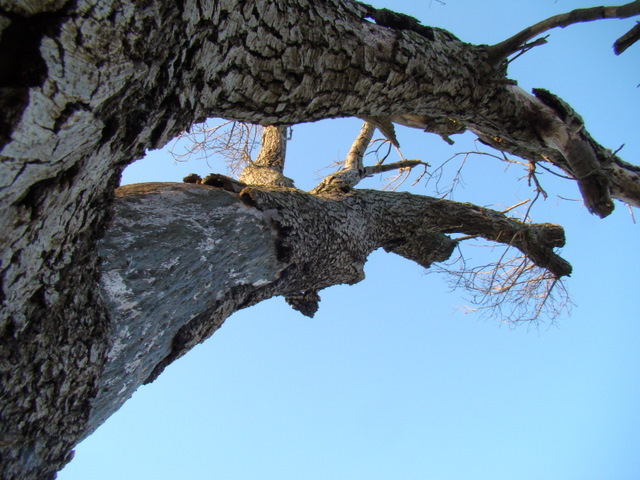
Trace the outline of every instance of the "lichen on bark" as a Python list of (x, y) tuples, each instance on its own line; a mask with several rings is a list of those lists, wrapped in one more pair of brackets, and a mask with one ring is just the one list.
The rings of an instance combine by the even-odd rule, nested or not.
[[(584, 129), (576, 132), (539, 98), (523, 96), (508, 80), (503, 66), (493, 64), (487, 46), (468, 45), (444, 31), (349, 0), (10, 2), (0, 5), (0, 378), (4, 387), (0, 405), (0, 466), (3, 478), (49, 478), (70, 459), (72, 447), (130, 395), (136, 385), (153, 378), (165, 365), (211, 334), (224, 317), (269, 295), (284, 295), (310, 313), (318, 290), (334, 283), (353, 283), (362, 279), (362, 266), (373, 248), (384, 248), (426, 265), (444, 258), (451, 247), (447, 234), (461, 229), (437, 209), (446, 204), (350, 189), (313, 196), (289, 187), (252, 186), (225, 180), (232, 194), (197, 185), (147, 187), (147, 193), (127, 196), (126, 189), (114, 194), (123, 167), (144, 155), (145, 150), (161, 147), (195, 122), (212, 115), (276, 127), (326, 118), (354, 116), (373, 119), (383, 127), (395, 123), (421, 128), (447, 137), (466, 128), (504, 151), (512, 151), (534, 161), (548, 161), (572, 173), (574, 143), (561, 142), (566, 134), (595, 156), (610, 195), (639, 206), (639, 171), (593, 141)], [(151, 211), (162, 202), (199, 198), (206, 204), (227, 200), (198, 218), (213, 221), (217, 207), (253, 231), (245, 237), (262, 239), (266, 265), (260, 275), (235, 277), (229, 270), (217, 288), (225, 291), (205, 301), (211, 259), (181, 258), (185, 253), (172, 250), (171, 233), (180, 229), (164, 225), (166, 261), (149, 260), (142, 269), (139, 249), (148, 250), (146, 240), (135, 249), (128, 241), (137, 235), (153, 241), (131, 225), (114, 241), (128, 214), (145, 225), (145, 215), (136, 214), (136, 201)], [(506, 238), (494, 231), (493, 239), (512, 243), (547, 268), (566, 274), (568, 268), (552, 253), (561, 244), (559, 232), (545, 227), (518, 226), (511, 220), (488, 215), (514, 234)], [(158, 289), (181, 295), (195, 286), (159, 276), (164, 272), (198, 273), (201, 297), (184, 296), (178, 304), (184, 315), (170, 316), (163, 305), (140, 290), (150, 271)], [(193, 252), (216, 252), (215, 238), (206, 236), (206, 226), (176, 214), (171, 221), (190, 225), (202, 241)], [(476, 222), (487, 212), (458, 206)], [(100, 265), (97, 242), (104, 237)], [(154, 314), (164, 320), (151, 328)]]

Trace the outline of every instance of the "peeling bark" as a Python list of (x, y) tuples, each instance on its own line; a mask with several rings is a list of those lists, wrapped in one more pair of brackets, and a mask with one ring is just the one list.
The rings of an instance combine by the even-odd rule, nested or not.
[(433, 263), (447, 260), (457, 244), (447, 233), (462, 233), (476, 235), (517, 247), (539, 265), (559, 276), (569, 275), (571, 266), (553, 252), (554, 248), (564, 246), (564, 234), (560, 226), (544, 224), (526, 224), (497, 212), (472, 205), (403, 193), (356, 190), (347, 193), (315, 195), (289, 188), (247, 186), (238, 193), (204, 185), (155, 183), (126, 186), (117, 190), (114, 219), (99, 247), (101, 262), (100, 291), (111, 322), (108, 363), (99, 381), (98, 393), (91, 403), (87, 434), (94, 430), (142, 384), (154, 380), (167, 365), (213, 334), (231, 313), (273, 296), (282, 296), (305, 315), (313, 316), (320, 298), (317, 292), (331, 285), (356, 283), (364, 279), (364, 264), (372, 251), (380, 247), (414, 261), (427, 268)]
[[(540, 161), (550, 161), (577, 177), (575, 157), (589, 150), (596, 158), (609, 195), (640, 206), (640, 171), (599, 147), (583, 129), (577, 133), (538, 98), (533, 102), (511, 87), (503, 69), (493, 67), (487, 47), (468, 45), (442, 29), (421, 26), (410, 18), (349, 1), (266, 0), (201, 2), (53, 0), (44, 2), (11, 1), (0, 5), (0, 232), (3, 249), (0, 254), (0, 378), (4, 389), (0, 409), (0, 469), (3, 478), (49, 478), (71, 458), (71, 449), (126, 398), (137, 383), (153, 378), (164, 365), (210, 334), (229, 312), (262, 299), (261, 278), (236, 283), (229, 273), (224, 295), (197, 312), (186, 309), (180, 320), (157, 324), (157, 338), (145, 338), (138, 350), (122, 341), (138, 341), (149, 319), (132, 323), (129, 338), (118, 302), (141, 287), (132, 280), (123, 290), (119, 278), (130, 266), (118, 265), (102, 281), (102, 296), (98, 295), (99, 263), (96, 246), (113, 214), (114, 194), (122, 169), (150, 149), (160, 147), (196, 121), (211, 115), (274, 126), (345, 116), (379, 119), (378, 124), (401, 123), (447, 136), (467, 128), (498, 148)], [(425, 265), (444, 257), (450, 245), (445, 234), (461, 228), (451, 221), (434, 230), (420, 224), (418, 209), (410, 221), (385, 227), (414, 232), (421, 242), (383, 235), (365, 221), (362, 193), (337, 199), (313, 197), (291, 189), (269, 190), (256, 187), (238, 192), (245, 203), (258, 207), (257, 218), (233, 203), (237, 217), (254, 229), (249, 236), (264, 235), (265, 253), (259, 256), (272, 267), (265, 279), (304, 311), (311, 312), (317, 290), (329, 284), (359, 282), (367, 253), (380, 245)], [(498, 241), (512, 242), (546, 267), (564, 275), (568, 267), (548, 252), (560, 243), (557, 230), (543, 228), (505, 238), (500, 228), (492, 234)], [(325, 253), (318, 278), (298, 256), (314, 248)], [(168, 319), (152, 298), (135, 298), (144, 311)], [(127, 215), (115, 210), (115, 222), (138, 215), (131, 197)], [(153, 264), (154, 275), (186, 265)], [(206, 186), (179, 186), (197, 197)], [(189, 266), (206, 277), (206, 261)], [(362, 245), (352, 244), (354, 230), (367, 241)], [(419, 204), (437, 217), (435, 204)], [(108, 243), (103, 243), (103, 259), (111, 259)], [(280, 216), (263, 224), (274, 208)], [(556, 141), (569, 131), (571, 143)], [(608, 213), (597, 204), (591, 207), (598, 214)], [(159, 281), (158, 288), (179, 288)], [(334, 227), (322, 227), (327, 216)], [(540, 253), (531, 245), (544, 245)]]

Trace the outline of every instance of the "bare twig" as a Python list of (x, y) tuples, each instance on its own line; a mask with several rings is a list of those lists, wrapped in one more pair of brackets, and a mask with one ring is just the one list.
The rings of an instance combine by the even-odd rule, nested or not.
[(636, 221), (634, 212), (632, 206), (628, 204), (626, 204), (626, 206), (629, 211), (631, 218), (633, 224), (636, 224)]
[[(449, 197), (458, 186), (464, 184), (462, 173), (463, 168), (470, 156), (475, 155), (486, 156), (510, 164), (514, 164), (524, 166), (524, 162), (514, 160), (509, 158), (502, 152), (499, 154), (478, 150), (473, 151), (459, 152), (453, 155), (436, 168), (428, 173), (426, 172), (421, 175), (419, 179), (427, 176), (426, 185), (435, 180), (435, 194), (440, 197), (444, 198)], [(444, 183), (443, 178), (445, 178), (445, 167), (459, 157), (463, 158), (458, 165), (451, 181), (447, 181), (447, 185), (441, 188), (441, 184)]]
[[(175, 161), (186, 161), (193, 157), (204, 159), (207, 161), (214, 156), (219, 156), (224, 159), (231, 174), (237, 174), (250, 161), (253, 151), (258, 145), (258, 135), (263, 127), (232, 121), (225, 121), (217, 125), (212, 126), (207, 122), (193, 125), (189, 131), (181, 132), (170, 152)], [(180, 154), (176, 150), (179, 140), (185, 151)]]
[[(383, 138), (379, 138), (371, 141), (371, 146), (377, 144), (377, 147), (370, 152), (376, 156), (377, 160), (376, 165), (384, 163), (391, 153), (393, 146), (389, 140)], [(387, 150), (380, 158), (380, 150), (386, 146)]]
[(531, 201), (531, 199), (527, 199), (525, 200), (520, 202), (506, 209), (501, 211), (500, 213), (507, 213), (512, 210)]
[(498, 260), (484, 265), (469, 267), (462, 253), (454, 263), (438, 265), (436, 270), (447, 275), (452, 288), (464, 288), (469, 294), (468, 300), (474, 305), (467, 310), (486, 314), (512, 325), (544, 319), (551, 321), (570, 310), (571, 304), (568, 293), (563, 282), (546, 270), (535, 266), (526, 256), (518, 255), (507, 260), (508, 246)]
[(528, 183), (530, 187), (532, 182), (535, 184), (535, 190), (537, 193), (542, 195), (544, 199), (548, 198), (548, 194), (541, 185), (541, 184), (538, 178), (536, 170), (537, 162), (530, 161), (528, 171)]
[(390, 171), (400, 169), (410, 169), (416, 166), (421, 165), (428, 166), (429, 164), (420, 160), (403, 160), (387, 164), (377, 165), (364, 167), (365, 175), (371, 175)]

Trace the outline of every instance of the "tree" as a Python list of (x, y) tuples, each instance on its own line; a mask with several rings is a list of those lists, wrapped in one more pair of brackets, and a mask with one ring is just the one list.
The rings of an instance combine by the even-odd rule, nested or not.
[[(230, 313), (274, 295), (285, 295), (296, 308), (310, 314), (317, 305), (317, 290), (333, 284), (359, 282), (367, 253), (380, 246), (425, 265), (446, 259), (456, 243), (448, 234), (478, 235), (511, 244), (557, 278), (570, 273), (570, 266), (552, 251), (564, 241), (560, 226), (525, 224), (480, 207), (391, 192), (360, 191), (352, 188), (362, 173), (356, 154), (348, 170), (312, 194), (269, 185), (248, 185), (215, 176), (209, 185), (151, 185), (114, 192), (121, 170), (148, 149), (161, 146), (197, 120), (214, 115), (273, 126), (339, 116), (358, 116), (381, 128), (394, 142), (392, 123), (428, 130), (446, 137), (468, 128), (487, 144), (535, 163), (546, 161), (568, 173), (579, 184), (588, 208), (600, 217), (611, 213), (614, 198), (639, 205), (638, 170), (595, 142), (584, 129), (577, 112), (548, 91), (528, 95), (506, 78), (506, 57), (531, 46), (531, 31), (491, 47), (465, 44), (446, 31), (421, 25), (411, 18), (345, 0), (310, 5), (303, 1), (257, 2), (180, 3), (122, 2), (117, 4), (10, 3), (0, 9), (2, 36), (0, 151), (2, 158), (2, 324), (2, 465), (5, 478), (47, 478), (68, 461), (72, 446), (92, 431), (143, 382), (152, 380), (167, 364), (210, 335)], [(606, 17), (626, 17), (640, 13), (638, 1), (619, 7), (590, 10), (532, 29), (536, 34), (556, 24)], [(156, 238), (170, 260), (161, 264), (139, 255), (143, 238)], [(226, 275), (212, 281), (209, 270), (211, 259), (227, 258)], [(211, 241), (226, 231), (234, 241)], [(211, 295), (206, 300), (192, 293), (204, 289)], [(233, 251), (251, 252), (251, 258), (231, 255)], [(210, 261), (202, 262), (196, 253), (208, 253)], [(185, 299), (199, 299), (187, 307)]]

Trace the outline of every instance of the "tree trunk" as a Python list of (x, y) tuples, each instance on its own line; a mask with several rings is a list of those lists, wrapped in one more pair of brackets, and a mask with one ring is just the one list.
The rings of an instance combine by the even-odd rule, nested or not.
[[(197, 120), (214, 115), (262, 124), (288, 124), (340, 116), (382, 118), (448, 135), (467, 127), (500, 147), (553, 162), (583, 180), (572, 168), (577, 154), (596, 162), (599, 189), (639, 205), (638, 170), (584, 139), (561, 115), (536, 97), (526, 97), (505, 82), (505, 71), (489, 63), (486, 48), (465, 44), (443, 30), (388, 20), (371, 8), (348, 0), (216, 1), (142, 1), (11, 1), (0, 6), (0, 228), (3, 248), (0, 259), (0, 376), (3, 388), (0, 410), (0, 456), (2, 478), (50, 478), (71, 458), (71, 448), (116, 409), (141, 382), (152, 379), (169, 362), (212, 333), (231, 312), (273, 295), (284, 295), (299, 309), (311, 315), (319, 289), (331, 284), (358, 282), (367, 253), (381, 245), (426, 265), (445, 257), (451, 242), (442, 234), (453, 230), (424, 230), (418, 213), (396, 228), (417, 229), (424, 241), (419, 247), (384, 235), (342, 210), (339, 201), (307, 207), (314, 201), (292, 190), (262, 193), (257, 188), (240, 196), (197, 186), (147, 186), (146, 196), (122, 189), (114, 212), (114, 194), (122, 169), (149, 149), (161, 146)], [(306, 207), (317, 219), (336, 214), (335, 226), (314, 236), (294, 221)], [(167, 236), (156, 254), (141, 261), (143, 248), (134, 242), (161, 229)], [(299, 256), (315, 248), (325, 254), (321, 278), (310, 274)], [(216, 243), (217, 235), (234, 235), (243, 247), (233, 251)], [(101, 270), (96, 246), (112, 216), (116, 225), (100, 247), (104, 265)], [(560, 269), (568, 268), (547, 251), (562, 242), (546, 242), (541, 256)], [(190, 243), (183, 245), (171, 239), (186, 225)], [(282, 233), (299, 235), (300, 245), (281, 240)], [(591, 205), (596, 214), (607, 214), (609, 205)], [(281, 217), (270, 218), (271, 203), (277, 204)], [(342, 227), (359, 227), (357, 240)], [(196, 213), (185, 215), (180, 209), (183, 201)], [(175, 293), (167, 303), (159, 292)], [(533, 229), (521, 247), (538, 234)], [(236, 230), (224, 230), (231, 219)]]

